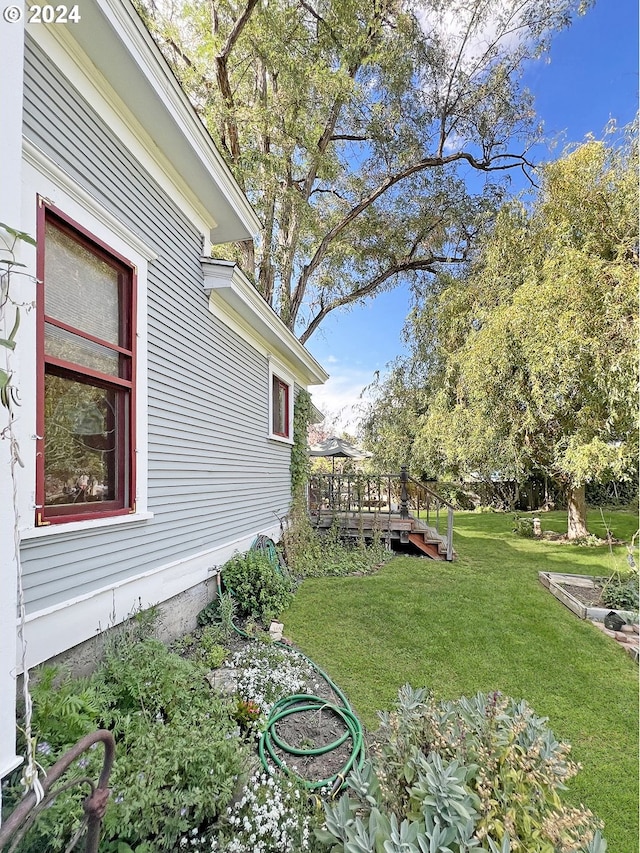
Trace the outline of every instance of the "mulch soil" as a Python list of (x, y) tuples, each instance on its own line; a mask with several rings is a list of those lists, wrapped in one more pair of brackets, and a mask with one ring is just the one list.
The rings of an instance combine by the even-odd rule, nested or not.
[(582, 604), (588, 607), (603, 607), (607, 606), (601, 600), (603, 588), (601, 584), (595, 583), (593, 588), (582, 586), (576, 586), (568, 584), (560, 584), (560, 586)]
[[(275, 727), (275, 733), (280, 740), (292, 747), (305, 750), (319, 748), (332, 744), (345, 733), (345, 725), (341, 717), (332, 710), (332, 706), (343, 707), (343, 702), (327, 682), (319, 673), (313, 672), (301, 692), (325, 700), (327, 704), (318, 709), (295, 712), (280, 720)], [(353, 746), (352, 740), (349, 736), (340, 746), (326, 753), (315, 755), (295, 756), (284, 752), (277, 745), (273, 745), (276, 754), (297, 776), (312, 782), (329, 779), (341, 771), (349, 759)], [(235, 633), (224, 645), (229, 651), (229, 658), (255, 640), (245, 638)], [(284, 644), (296, 650), (286, 639)]]

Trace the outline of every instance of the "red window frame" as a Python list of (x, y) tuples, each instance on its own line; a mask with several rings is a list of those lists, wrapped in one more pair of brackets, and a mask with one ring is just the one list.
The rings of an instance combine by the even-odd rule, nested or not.
[[(136, 448), (135, 443), (136, 403), (136, 268), (132, 263), (44, 198), (38, 196), (36, 265), (38, 284), (36, 307), (37, 339), (37, 388), (36, 525), (44, 525), (124, 515), (135, 512)], [(115, 424), (117, 440), (115, 499), (108, 500), (45, 506), (45, 374), (54, 375), (112, 392), (120, 398)], [(45, 314), (45, 297), (46, 289), (45, 258), (46, 248), (45, 229), (48, 222), (118, 272), (120, 340), (118, 346)], [(45, 323), (117, 353), (121, 363), (119, 375), (113, 376), (83, 365), (45, 354)]]
[[(273, 373), (272, 378), (272, 434), (284, 438), (290, 438), (290, 420), (289, 416), (290, 396), (291, 389), (289, 384)], [(284, 391), (285, 406), (284, 417), (284, 423), (280, 431), (280, 421), (279, 393), (281, 389)]]

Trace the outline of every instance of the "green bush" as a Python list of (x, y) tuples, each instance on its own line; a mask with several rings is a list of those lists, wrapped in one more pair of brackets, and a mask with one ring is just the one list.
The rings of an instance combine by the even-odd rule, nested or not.
[(424, 690), (414, 690), (408, 686), (401, 688), (394, 712), (380, 714), (381, 723), (369, 760), (347, 778), (347, 791), (336, 804), (325, 804), (325, 827), (316, 834), (335, 853), (371, 853), (383, 849), (427, 853), (444, 850), (457, 853), (474, 849), (493, 852), (562, 853), (604, 853), (606, 846), (599, 836), (599, 824), (587, 809), (570, 809), (562, 805), (559, 793), (579, 768), (568, 759), (569, 747), (556, 741), (544, 719), (536, 717), (527, 705), (496, 693), (450, 702), (437, 702)]
[(518, 536), (525, 538), (534, 538), (534, 532), (533, 519), (529, 517), (523, 517), (515, 515), (514, 518), (513, 532)]
[(639, 592), (638, 575), (621, 576), (616, 574), (607, 580), (603, 587), (601, 597), (605, 606), (614, 609), (634, 611), (639, 609)]
[(203, 692), (193, 692), (183, 700), (182, 707), (166, 720), (160, 715), (153, 721), (137, 728), (136, 732), (119, 751), (110, 783), (113, 792), (111, 804), (104, 819), (104, 836), (126, 841), (133, 847), (141, 841), (153, 842), (153, 851), (171, 850), (180, 835), (191, 827), (217, 819), (231, 801), (246, 761), (228, 705)]
[[(200, 637), (201, 659), (185, 660), (154, 639), (138, 640), (130, 631), (121, 632), (108, 644), (104, 663), (88, 682), (47, 670), (34, 690), (33, 732), (37, 740), (37, 758), (44, 769), (52, 765), (84, 731), (108, 727), (116, 739), (116, 758), (109, 784), (112, 791), (103, 825), (101, 853), (131, 850), (141, 853), (172, 850), (181, 834), (194, 826), (214, 822), (226, 809), (243, 780), (242, 773), (248, 762), (246, 747), (238, 737), (234, 703), (213, 693), (204, 676), (213, 659), (221, 656), (214, 629)], [(18, 847), (19, 853), (64, 850), (83, 817), (82, 802), (88, 794), (87, 785), (64, 791), (38, 818), (35, 825)], [(97, 780), (102, 766), (103, 749), (99, 747), (86, 752), (64, 778), (85, 777)], [(13, 809), (21, 793), (18, 770), (3, 789), (5, 814)]]
[(232, 594), (237, 604), (240, 615), (253, 617), (259, 620), (266, 626), (284, 610), (291, 603), (293, 596), (293, 586), (289, 577), (279, 569), (273, 566), (268, 556), (258, 551), (250, 551), (245, 554), (235, 554), (222, 568), (222, 578), (226, 590)]
[(391, 558), (392, 554), (386, 548), (381, 536), (375, 537), (371, 543), (367, 544), (362, 536), (356, 537), (356, 541), (348, 543), (344, 541), (339, 524), (334, 524), (328, 531), (320, 532), (312, 527), (305, 508), (293, 507), (284, 536), (285, 551), (288, 564), (295, 576), (302, 579), (308, 577), (344, 576), (357, 573), (367, 574), (384, 562)]

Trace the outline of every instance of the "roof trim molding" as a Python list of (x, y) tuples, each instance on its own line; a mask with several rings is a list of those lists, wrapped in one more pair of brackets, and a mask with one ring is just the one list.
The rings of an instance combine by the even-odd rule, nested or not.
[(327, 381), (329, 375), (305, 348), (259, 293), (235, 262), (203, 257), (201, 261), (204, 278), (204, 290), (209, 295), (216, 293), (232, 311), (247, 322), (269, 345), (274, 347), (274, 355), (281, 353), (293, 365), (307, 385), (319, 385)]
[[(206, 208), (217, 225), (212, 230), (210, 237), (213, 244), (253, 238), (261, 229), (261, 223), (201, 120), (130, 0), (84, 0), (80, 22), (55, 35), (73, 54), (73, 45), (78, 45), (129, 111), (153, 138), (154, 145), (169, 161)], [(154, 134), (154, 128), (163, 131)]]

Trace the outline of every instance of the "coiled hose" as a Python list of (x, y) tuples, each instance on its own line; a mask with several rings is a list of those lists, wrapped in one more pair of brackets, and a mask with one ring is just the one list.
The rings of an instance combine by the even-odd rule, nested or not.
[[(331, 797), (335, 796), (343, 785), (347, 775), (355, 765), (362, 767), (365, 755), (364, 736), (362, 726), (342, 690), (309, 657), (297, 652), (326, 683), (339, 699), (341, 704), (334, 704), (321, 697), (304, 693), (291, 695), (281, 699), (273, 705), (263, 733), (259, 741), (259, 758), (265, 770), (269, 770), (269, 761), (287, 773), (294, 775), (307, 790), (314, 791), (327, 787)], [(278, 723), (297, 713), (332, 713), (344, 726), (344, 733), (331, 743), (316, 747), (305, 748), (292, 746), (282, 739), (277, 732)], [(278, 754), (276, 749), (295, 759), (305, 758), (327, 754), (341, 747), (350, 738), (351, 749), (347, 758), (340, 769), (329, 777), (313, 781), (305, 779), (292, 771)], [(266, 537), (260, 535), (250, 548), (267, 554), (275, 570), (282, 573), (279, 555), (273, 542)], [(238, 634), (246, 639), (250, 639), (249, 635), (234, 624), (234, 628)], [(283, 642), (276, 644), (288, 648)]]

